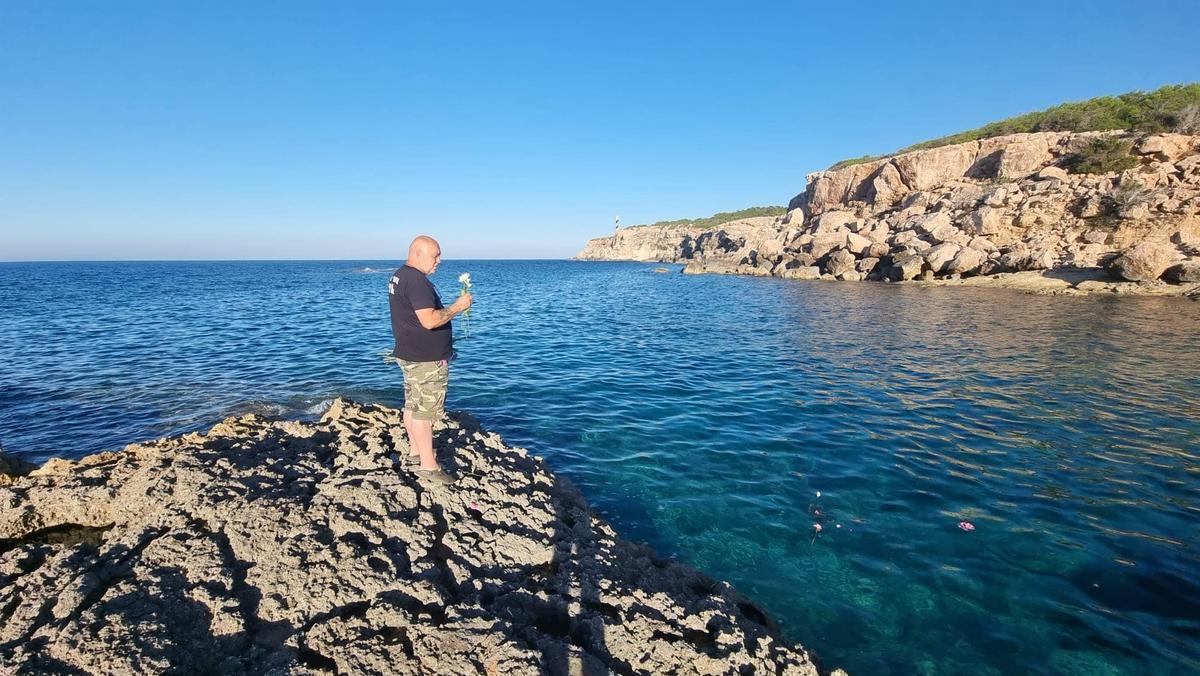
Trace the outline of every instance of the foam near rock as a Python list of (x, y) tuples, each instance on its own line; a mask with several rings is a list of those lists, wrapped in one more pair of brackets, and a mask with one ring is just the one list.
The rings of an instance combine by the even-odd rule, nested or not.
[(768, 673), (817, 674), (820, 670), (806, 651), (781, 639), (767, 615), (727, 585), (621, 538), (590, 510), (574, 486), (548, 472), (542, 461), (481, 428), (467, 415), (454, 415), (434, 429), (442, 464), (460, 479), (450, 487), (425, 487), (398, 460), (407, 450), (399, 410), (337, 400), (319, 422), (273, 421), (255, 415), (228, 419), (207, 432), (143, 443), (73, 461), (56, 460), (0, 485), (0, 666), (16, 671), (154, 672), (176, 670), (222, 673)]

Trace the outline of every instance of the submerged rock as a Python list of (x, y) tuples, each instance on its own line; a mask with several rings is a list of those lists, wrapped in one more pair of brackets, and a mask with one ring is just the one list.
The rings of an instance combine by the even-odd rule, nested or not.
[(782, 640), (764, 612), (729, 586), (618, 537), (611, 527), (591, 512), (577, 490), (523, 450), (509, 447), (462, 414), (435, 427), (435, 442), (458, 481), (449, 487), (422, 485), (399, 461), (407, 449), (399, 410), (338, 400), (319, 422), (271, 421), (254, 415), (228, 419), (205, 434), (187, 434), (71, 461), (53, 461), (0, 487), (0, 665), (18, 672), (55, 672), (356, 673), (819, 673), (809, 653)]

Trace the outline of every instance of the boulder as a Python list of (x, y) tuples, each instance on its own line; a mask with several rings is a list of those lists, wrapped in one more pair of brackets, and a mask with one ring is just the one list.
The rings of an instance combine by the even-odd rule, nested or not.
[(851, 233), (846, 236), (846, 245), (848, 249), (856, 255), (860, 256), (865, 255), (873, 244), (872, 240), (855, 233)]
[(1168, 268), (1172, 267), (1177, 257), (1177, 253), (1174, 247), (1164, 243), (1148, 241), (1139, 244), (1125, 251), (1111, 263), (1110, 269), (1125, 280), (1143, 282), (1158, 280)]
[(821, 272), (818, 266), (803, 266), (794, 268), (786, 269), (778, 273), (778, 276), (785, 279), (814, 280), (820, 279)]
[(881, 258), (888, 255), (891, 251), (891, 247), (885, 243), (873, 243), (870, 247), (865, 255), (869, 257)]
[(1104, 244), (1109, 240), (1110, 233), (1106, 231), (1097, 229), (1091, 229), (1082, 234), (1081, 239), (1088, 244)]
[(1037, 174), (1037, 178), (1044, 180), (1054, 180), (1064, 182), (1070, 181), (1068, 172), (1060, 167), (1054, 166), (1047, 166), (1039, 171)]
[(963, 248), (955, 243), (945, 242), (930, 248), (924, 255), (930, 269), (936, 274), (943, 273), (949, 264)]
[(1200, 219), (1191, 219), (1184, 222), (1184, 227), (1182, 227), (1171, 236), (1171, 241), (1187, 248), (1200, 249)]
[(981, 236), (977, 236), (970, 239), (967, 245), (970, 248), (986, 253), (990, 253), (998, 251), (998, 247), (989, 239)]
[(806, 214), (803, 208), (795, 208), (788, 210), (783, 220), (784, 224), (796, 225), (796, 226), (805, 224)]
[(1002, 252), (1000, 256), (997, 260), (999, 265), (1006, 270), (1018, 270), (1022, 269), (1022, 263), (1028, 256), (1030, 252), (1029, 247), (1021, 243), (1016, 244), (1001, 250)]
[(1041, 270), (1052, 269), (1057, 264), (1057, 258), (1052, 251), (1046, 248), (1036, 248), (1020, 263), (1023, 270)]
[(1000, 233), (1004, 227), (1004, 223), (1002, 218), (1004, 211), (1000, 209), (989, 207), (983, 207), (971, 213), (968, 221), (975, 234), (980, 235), (992, 235)]
[(971, 183), (951, 183), (949, 192), (944, 194), (939, 203), (954, 211), (965, 211), (975, 208), (987, 193), (987, 188)]
[(1161, 161), (1172, 162), (1194, 153), (1194, 137), (1178, 134), (1156, 134), (1144, 138), (1136, 144), (1135, 151), (1142, 155), (1147, 155)]
[(1178, 172), (1184, 176), (1195, 176), (1200, 175), (1200, 154), (1195, 154), (1184, 158), (1174, 163)]
[(778, 270), (781, 270), (814, 265), (816, 261), (810, 254), (804, 253), (789, 252), (784, 255), (776, 266)]
[(1004, 186), (998, 186), (985, 194), (982, 199), (982, 203), (987, 206), (996, 207), (1003, 207), (1009, 192)]
[(815, 258), (821, 258), (834, 250), (845, 246), (847, 235), (852, 234), (844, 229), (831, 232), (825, 232), (814, 235), (809, 252)]
[(951, 219), (948, 213), (939, 211), (914, 218), (911, 222), (911, 226), (921, 234), (932, 235), (936, 232), (948, 226), (952, 227)]
[(795, 255), (794, 260), (799, 264), (792, 267), (802, 267), (815, 266), (817, 262), (817, 258), (810, 254), (801, 252)]
[(896, 246), (904, 246), (915, 240), (919, 239), (919, 234), (914, 230), (903, 230), (892, 235), (892, 244)]
[(968, 247), (962, 248), (946, 266), (945, 272), (951, 274), (969, 274), (975, 272), (986, 260), (986, 254), (978, 249)]
[(857, 261), (855, 265), (855, 269), (860, 272), (866, 274), (870, 273), (877, 267), (880, 262), (880, 258), (868, 257), (867, 258), (863, 258)]
[(947, 223), (934, 229), (929, 232), (929, 239), (935, 243), (951, 242), (963, 245), (970, 241), (970, 236), (951, 223)]
[(891, 278), (897, 281), (906, 281), (915, 279), (920, 275), (926, 264), (925, 260), (920, 254), (904, 254), (897, 257), (893, 262), (892, 271), (893, 273)]
[(1190, 259), (1174, 265), (1168, 268), (1162, 276), (1163, 280), (1176, 284), (1200, 282), (1200, 259)]
[(998, 261), (990, 259), (983, 262), (975, 274), (980, 275), (989, 275), (999, 273), (1005, 271)]
[(830, 274), (836, 276), (840, 276), (846, 273), (854, 270), (856, 259), (855, 255), (846, 249), (839, 249), (830, 254), (825, 264), (826, 271)]
[(850, 223), (855, 221), (856, 217), (852, 212), (844, 211), (829, 211), (818, 216), (815, 220), (811, 231), (814, 235), (824, 233), (834, 232), (842, 229)]
[(1049, 141), (1041, 134), (1031, 134), (1024, 138), (1010, 142), (1001, 150), (997, 170), (997, 176), (1002, 179), (1016, 179), (1024, 177), (1036, 171), (1053, 161)]
[(883, 243), (887, 241), (891, 233), (890, 227), (888, 221), (884, 220), (868, 222), (857, 233), (876, 243)]

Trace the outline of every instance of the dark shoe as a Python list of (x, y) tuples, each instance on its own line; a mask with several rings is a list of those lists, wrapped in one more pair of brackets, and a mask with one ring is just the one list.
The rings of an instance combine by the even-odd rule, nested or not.
[(415, 472), (419, 481), (431, 485), (436, 485), (447, 486), (453, 484), (455, 479), (440, 469), (430, 470), (425, 470), (417, 469)]

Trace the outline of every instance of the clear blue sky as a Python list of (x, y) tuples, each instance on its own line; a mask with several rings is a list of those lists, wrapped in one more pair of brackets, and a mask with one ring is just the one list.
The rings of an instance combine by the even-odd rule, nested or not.
[(86, 259), (402, 258), (410, 237), (423, 231), (439, 238), (447, 258), (568, 257), (590, 237), (611, 233), (614, 214), (631, 224), (786, 202), (803, 188), (805, 174), (847, 157), (877, 153), (1065, 101), (1200, 80), (1200, 1), (943, 3), (521, 2), (62, 2), (0, 2), (0, 260)]

